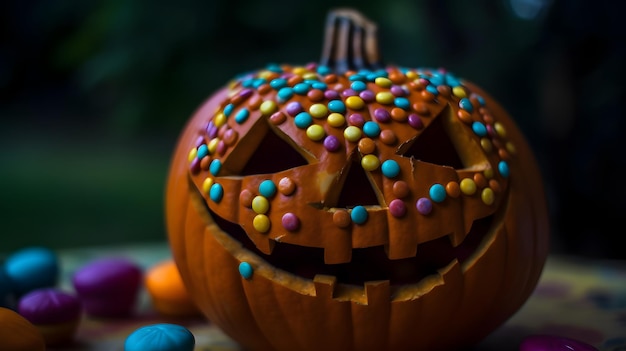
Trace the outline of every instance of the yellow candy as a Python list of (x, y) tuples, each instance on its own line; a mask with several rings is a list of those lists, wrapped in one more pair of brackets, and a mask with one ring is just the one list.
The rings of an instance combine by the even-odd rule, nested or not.
[(216, 137), (217, 138), (213, 138), (208, 144), (208, 148), (209, 154), (214, 154), (217, 148), (218, 142), (219, 144), (220, 139)]
[(501, 137), (506, 137), (506, 130), (503, 125), (499, 122), (495, 122), (494, 124), (494, 128), (497, 134)]
[(191, 162), (196, 158), (197, 154), (197, 148), (192, 148), (189, 153), (188, 156), (188, 161)]
[(346, 99), (345, 103), (347, 107), (353, 109), (358, 110), (364, 107), (365, 103), (364, 102), (360, 97), (356, 96), (351, 96)]
[(406, 74), (406, 77), (411, 80), (418, 78), (418, 76), (416, 72), (412, 71), (408, 71)]
[(268, 217), (263, 214), (259, 214), (254, 217), (253, 222), (253, 227), (259, 232), (263, 233), (267, 232), (270, 228), (270, 221)]
[(494, 203), (495, 197), (493, 190), (489, 188), (484, 188), (481, 194), (481, 198), (483, 202), (487, 205), (490, 205)]
[(263, 196), (258, 195), (260, 196), (255, 196), (252, 201), (252, 208), (255, 213), (260, 214), (266, 214), (269, 209), (269, 203), (267, 199)]
[(488, 179), (492, 179), (494, 175), (493, 169), (491, 168), (486, 168), (483, 173), (486, 178)]
[(361, 137), (362, 133), (360, 129), (358, 127), (354, 126), (348, 126), (344, 131), (344, 136), (346, 140), (353, 142), (357, 142)]
[(509, 153), (514, 154), (516, 153), (516, 149), (513, 143), (509, 142), (508, 141), (505, 145), (505, 147)]
[(393, 82), (389, 79), (384, 77), (379, 77), (375, 79), (375, 84), (383, 88), (387, 88), (391, 87), (392, 83)]
[(472, 179), (468, 178), (464, 178), (460, 183), (460, 188), (462, 192), (466, 195), (471, 195), (475, 193), (476, 191), (476, 185), (474, 181)]
[(328, 109), (326, 105), (317, 103), (318, 104), (314, 104), (309, 108), (309, 112), (313, 118), (325, 118), (328, 112)]
[(323, 127), (319, 125), (313, 124), (307, 128), (306, 133), (309, 138), (314, 141), (318, 141), (324, 138), (325, 134)]
[(327, 118), (327, 121), (330, 126), (335, 127), (339, 127), (343, 126), (345, 122), (345, 118), (342, 114), (334, 112), (335, 113), (331, 113)]
[(292, 72), (297, 75), (303, 76), (304, 74), (309, 73), (311, 73), (304, 67), (295, 67)]
[(380, 165), (380, 161), (377, 156), (376, 156), (372, 154), (369, 154), (364, 156), (361, 160), (361, 164), (363, 168), (367, 171), (373, 171), (377, 169)]
[(308, 73), (307, 73), (302, 76), (304, 80), (317, 80), (317, 74), (315, 73), (310, 72)]
[(225, 115), (223, 113), (219, 113), (215, 116), (214, 121), (215, 126), (219, 128), (220, 127), (225, 124), (227, 119)]
[(453, 95), (459, 98), (463, 98), (467, 97), (466, 93), (462, 86), (456, 86), (452, 88), (452, 91)]
[(385, 104), (389, 104), (393, 103), (394, 99), (394, 95), (390, 92), (380, 92), (376, 94), (376, 100), (378, 103)]
[(213, 185), (213, 179), (211, 178), (206, 178), (203, 182), (202, 187), (203, 191), (207, 194), (209, 194), (211, 186)]
[(493, 147), (491, 141), (487, 138), (481, 138), (480, 143), (481, 147), (487, 152), (491, 152), (493, 149)]
[(260, 110), (262, 114), (262, 115), (266, 116), (270, 115), (276, 111), (277, 107), (276, 103), (272, 100), (268, 100), (263, 102), (260, 106)]
[(273, 72), (266, 70), (263, 71), (259, 73), (259, 78), (268, 79), (273, 73)]

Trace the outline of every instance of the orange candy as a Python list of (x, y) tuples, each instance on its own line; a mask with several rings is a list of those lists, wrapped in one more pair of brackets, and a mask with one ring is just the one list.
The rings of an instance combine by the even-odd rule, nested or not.
[(177, 267), (172, 259), (170, 259), (157, 264), (149, 269), (145, 278), (145, 286), (151, 298), (154, 308), (160, 313), (164, 315), (177, 316), (195, 316), (200, 314), (199, 310), (190, 298), (180, 275)]

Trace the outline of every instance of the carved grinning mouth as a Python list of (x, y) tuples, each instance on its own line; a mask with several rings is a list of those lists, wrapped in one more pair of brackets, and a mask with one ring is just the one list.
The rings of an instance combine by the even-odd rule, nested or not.
[(211, 217), (215, 224), (232, 239), (236, 240), (244, 249), (257, 256), (272, 267), (311, 281), (316, 275), (321, 274), (336, 277), (338, 283), (359, 286), (371, 281), (388, 281), (391, 286), (413, 284), (418, 283), (427, 276), (432, 275), (455, 260), (462, 264), (478, 249), (491, 229), (494, 221), (494, 215), (487, 216), (474, 222), (470, 231), (463, 242), (454, 248), (447, 236), (428, 242), (420, 244), (414, 257), (392, 260), (387, 257), (384, 246), (378, 246), (366, 248), (354, 248), (351, 261), (347, 263), (335, 264), (325, 264), (324, 259), (324, 249), (320, 248), (300, 246), (286, 243), (276, 242), (274, 249), (270, 255), (261, 252), (248, 237), (241, 226), (223, 219), (210, 210), (203, 200), (204, 208)]

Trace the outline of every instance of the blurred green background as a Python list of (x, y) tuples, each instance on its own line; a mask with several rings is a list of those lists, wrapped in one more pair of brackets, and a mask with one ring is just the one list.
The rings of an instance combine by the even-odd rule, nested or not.
[(626, 192), (620, 184), (625, 166), (623, 141), (626, 46), (622, 20), (623, 4), (606, 0), (493, 0), (285, 1), (252, 1), (248, 0), (190, 1), (137, 0), (81, 1), (8, 0), (0, 3), (0, 254), (28, 245), (44, 245), (56, 248), (162, 241), (166, 239), (163, 214), (165, 178), (172, 150), (187, 118), (205, 98), (235, 75), (274, 63), (302, 64), (320, 59), (325, 18), (329, 9), (339, 6), (353, 6), (380, 25), (379, 42), (385, 62), (414, 67), (443, 67), (485, 88), (510, 111), (534, 148), (545, 178), (553, 228), (553, 252), (601, 257), (626, 258), (618, 244), (624, 235), (619, 226), (626, 208)]

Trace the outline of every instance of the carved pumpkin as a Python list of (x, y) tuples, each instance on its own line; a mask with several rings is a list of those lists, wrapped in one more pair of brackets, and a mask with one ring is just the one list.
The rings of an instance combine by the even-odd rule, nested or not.
[(349, 8), (330, 12), (322, 61), (303, 66), (273, 65), (237, 78), (206, 101), (193, 115), (180, 137), (171, 164), (166, 193), (167, 228), (172, 252), (188, 291), (203, 313), (244, 348), (254, 350), (431, 350), (456, 349), (479, 342), (520, 308), (536, 286), (548, 252), (548, 225), (543, 186), (536, 162), (523, 136), (502, 107), (480, 88), (445, 71), (383, 66), (377, 53), (376, 26)]

